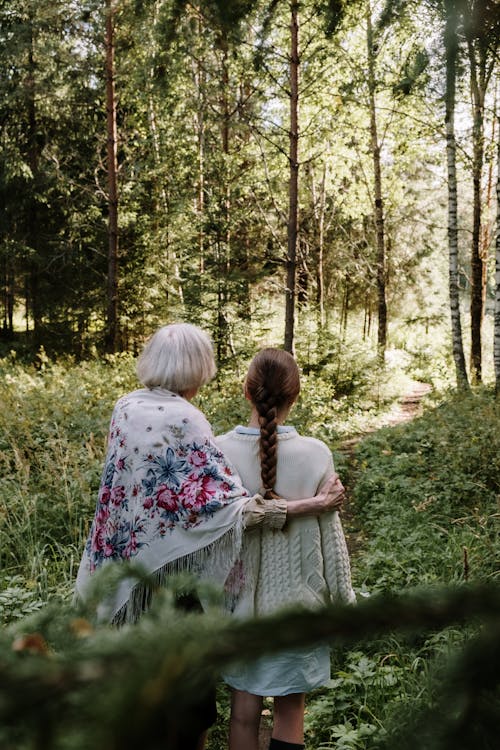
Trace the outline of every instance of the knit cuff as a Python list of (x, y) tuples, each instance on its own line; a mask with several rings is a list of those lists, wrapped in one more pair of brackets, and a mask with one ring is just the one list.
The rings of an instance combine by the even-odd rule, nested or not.
[(275, 498), (263, 501), (269, 505), (267, 506), (264, 521), (264, 526), (278, 530), (282, 529), (286, 522), (287, 516), (287, 501), (282, 498)]
[(285, 525), (287, 513), (287, 501), (281, 498), (265, 499), (260, 495), (257, 494), (250, 498), (246, 504), (244, 510), (245, 528), (261, 525), (268, 528), (281, 529)]

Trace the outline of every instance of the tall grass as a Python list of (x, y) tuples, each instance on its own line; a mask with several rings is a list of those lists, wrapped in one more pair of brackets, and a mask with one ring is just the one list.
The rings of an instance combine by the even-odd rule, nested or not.
[[(354, 487), (351, 529), (361, 535), (362, 545), (353, 559), (353, 577), (359, 592), (401, 591), (413, 586), (496, 580), (500, 577), (499, 521), (500, 517), (500, 405), (491, 392), (482, 390), (467, 398), (452, 396), (411, 423), (381, 430), (364, 440), (359, 446), (351, 466), (350, 482)], [(443, 671), (449, 660), (478, 629), (468, 625), (412, 638), (394, 637), (381, 639), (348, 653), (334, 652), (332, 689), (310, 696), (306, 723), (310, 747), (352, 750), (381, 748), (396, 735), (403, 716), (409, 717), (420, 708), (432, 705)]]
[(21, 581), (34, 598), (45, 600), (52, 592), (69, 593), (94, 506), (102, 465), (105, 437), (113, 401), (119, 394), (132, 387), (133, 373), (131, 357), (122, 356), (99, 362), (89, 362), (76, 365), (70, 361), (57, 364), (42, 360), (39, 369), (18, 365), (13, 357), (0, 361), (0, 396), (2, 407), (0, 418), (0, 579), (11, 588)]
[[(113, 404), (119, 396), (137, 387), (133, 356), (126, 354), (76, 364), (71, 358), (52, 363), (41, 351), (36, 366), (19, 364), (14, 354), (0, 361), (0, 558), (0, 588), (4, 596), (1, 618), (7, 620), (54, 596), (67, 597), (71, 594), (75, 574), (94, 509), (105, 450), (106, 435)], [(325, 440), (334, 448), (339, 436), (358, 428), (362, 421), (374, 423), (382, 409), (395, 397), (395, 385), (387, 375), (381, 375), (369, 355), (358, 352), (342, 355), (341, 367), (337, 360), (341, 355), (333, 351), (321, 371), (304, 374), (302, 396), (292, 418), (298, 427)], [(195, 403), (206, 413), (218, 434), (248, 419), (248, 405), (242, 394), (242, 382), (247, 362), (240, 362), (218, 374), (217, 379), (202, 390)], [(20, 609), (14, 606), (20, 586), (24, 592)], [(351, 396), (341, 395), (342, 389)]]

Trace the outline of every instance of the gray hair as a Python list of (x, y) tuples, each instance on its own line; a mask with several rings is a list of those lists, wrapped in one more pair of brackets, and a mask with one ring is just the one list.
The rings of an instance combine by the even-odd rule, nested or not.
[(160, 328), (147, 342), (138, 360), (136, 370), (139, 380), (147, 387), (161, 387), (180, 394), (192, 389), (197, 389), (212, 379), (216, 372), (216, 368), (211, 340), (205, 332), (196, 326), (188, 323), (174, 323)]

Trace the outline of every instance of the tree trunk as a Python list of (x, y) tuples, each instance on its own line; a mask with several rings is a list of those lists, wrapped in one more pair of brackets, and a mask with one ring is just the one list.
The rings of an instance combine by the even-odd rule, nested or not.
[[(184, 296), (178, 260), (176, 252), (169, 240), (169, 196), (162, 178), (159, 188), (161, 211), (156, 210), (158, 206), (155, 206), (155, 213), (161, 217), (160, 226), (163, 222), (166, 230), (161, 232), (160, 242), (165, 249), (165, 265), (169, 274), (173, 268), (173, 277), (175, 284), (175, 289), (180, 305), (184, 304)], [(154, 91), (154, 77), (155, 73), (153, 65), (150, 69), (151, 89), (148, 100), (148, 116), (152, 142), (154, 163), (159, 174), (162, 160), (160, 138), (157, 123), (158, 119)], [(156, 30), (158, 23), (159, 2), (156, 0), (153, 6), (153, 13), (151, 35), (149, 43), (152, 47), (155, 43)]]
[[(196, 105), (195, 128), (197, 144), (197, 174), (198, 172), (196, 199), (196, 210), (198, 225), (198, 253), (199, 257), (198, 298), (199, 306), (203, 306), (203, 278), (205, 262), (205, 233), (203, 225), (205, 210), (205, 110), (204, 93), (205, 75), (201, 61), (198, 56), (197, 59), (193, 59), (193, 72), (196, 95)], [(202, 38), (202, 33), (200, 21), (198, 15), (195, 20), (197, 37)]]
[(311, 187), (315, 221), (317, 229), (315, 233), (317, 244), (316, 288), (316, 298), (318, 329), (323, 328), (325, 322), (324, 303), (324, 244), (325, 222), (326, 192), (326, 162), (324, 162), (320, 188), (319, 202), (317, 195), (315, 178), (313, 169), (311, 167)]
[(298, 147), (299, 134), (298, 129), (299, 70), (300, 61), (299, 54), (299, 35), (298, 2), (292, 0), (291, 12), (290, 92), (290, 122), (289, 145), (289, 166), (290, 170), (289, 183), (288, 241), (287, 246), (286, 271), (286, 295), (284, 349), (289, 352), (293, 353), (294, 333), (296, 265), (298, 228), (298, 178), (299, 174)]
[(374, 211), (377, 252), (377, 263), (378, 331), (377, 344), (379, 359), (383, 364), (387, 340), (387, 314), (386, 291), (385, 251), (384, 216), (384, 207), (382, 193), (382, 181), (380, 151), (380, 144), (378, 139), (376, 106), (375, 93), (376, 89), (375, 70), (375, 59), (376, 53), (374, 48), (370, 1), (366, 4), (367, 37), (368, 79), (370, 120), (371, 149), (374, 173)]
[(4, 257), (2, 264), (2, 300), (3, 312), (2, 335), (3, 339), (8, 337), (8, 318), (7, 314), (8, 304), (8, 287), (7, 264), (7, 257)]
[(28, 143), (28, 161), (32, 177), (32, 186), (28, 204), (27, 219), (27, 245), (32, 251), (32, 259), (29, 263), (29, 268), (27, 280), (31, 313), (33, 324), (33, 343), (36, 350), (41, 344), (39, 290), (39, 276), (40, 272), (39, 259), (39, 221), (36, 195), (37, 191), (36, 186), (38, 178), (39, 150), (37, 136), (37, 114), (35, 92), (35, 61), (33, 32), (34, 20), (30, 14), (29, 23), (29, 31), (30, 35), (28, 55), (28, 71), (26, 83), (28, 127), (27, 139)]
[(497, 202), (497, 215), (496, 238), (495, 261), (495, 300), (494, 323), (494, 357), (495, 385), (497, 397), (500, 397), (500, 112), (496, 114), (498, 118), (497, 139), (497, 184), (496, 188)]
[[(484, 317), (487, 296), (488, 282), (488, 269), (489, 251), (494, 223), (490, 219), (492, 208), (493, 195), (494, 173), (494, 159), (490, 158), (489, 163), (486, 189), (485, 208), (484, 214), (488, 217), (482, 224), (480, 247), (480, 252), (482, 260), (483, 271), (482, 282), (482, 294), (483, 316)], [(493, 114), (491, 134), (491, 142), (495, 144), (496, 140), (497, 112), (497, 92), (496, 90), (493, 108)]]
[(26, 273), (24, 276), (24, 298), (25, 320), (25, 331), (28, 335), (30, 330), (29, 326), (30, 304), (30, 294), (28, 276)]
[(307, 264), (308, 246), (304, 241), (298, 243), (297, 274), (297, 310), (300, 311), (306, 307), (309, 297), (309, 272)]
[[(160, 187), (160, 192), (162, 208), (162, 214), (165, 224), (165, 233), (161, 240), (165, 248), (165, 256), (166, 266), (170, 274), (170, 268), (173, 268), (173, 275), (175, 282), (175, 289), (181, 307), (184, 303), (184, 295), (178, 259), (174, 246), (170, 243), (169, 232), (169, 197), (163, 178)], [(153, 152), (155, 167), (159, 171), (162, 159), (160, 144), (160, 138), (157, 125), (157, 114), (153, 89), (149, 96), (148, 107), (149, 121), (153, 148)], [(158, 11), (159, 3), (155, 1), (153, 12), (153, 39), (158, 21)], [(150, 76), (152, 83), (154, 79), (154, 69), (150, 68)]]
[(343, 341), (345, 341), (347, 332), (348, 318), (349, 311), (350, 293), (349, 279), (350, 278), (346, 277), (345, 282), (344, 292), (341, 312), (340, 329), (340, 333)]
[(458, 273), (458, 237), (457, 202), (456, 152), (455, 129), (454, 125), (456, 82), (456, 70), (458, 46), (456, 32), (456, 14), (454, 0), (446, 0), (446, 17), (445, 40), (446, 66), (446, 112), (445, 116), (448, 181), (448, 236), (449, 258), (449, 289), (453, 354), (455, 364), (457, 385), (459, 389), (468, 390), (469, 386), (466, 369), (463, 345), (459, 298)]
[[(240, 320), (251, 321), (252, 315), (251, 303), (250, 264), (252, 242), (249, 231), (249, 222), (247, 216), (242, 219), (241, 214), (238, 218), (236, 236), (232, 239), (231, 252), (231, 263), (235, 280), (235, 298), (238, 308), (238, 316)], [(246, 106), (252, 94), (252, 87), (244, 74), (239, 83), (239, 100), (237, 104), (237, 108), (239, 123), (239, 142), (242, 152), (246, 151), (251, 139), (251, 132), (247, 125)]]
[(363, 333), (363, 341), (367, 339), (370, 335), (371, 323), (371, 302), (368, 296), (365, 300), (364, 312)]
[(108, 191), (108, 265), (107, 288), (107, 314), (105, 343), (106, 351), (110, 353), (116, 352), (118, 348), (118, 190), (117, 133), (114, 48), (115, 16), (116, 11), (115, 0), (106, 0), (106, 22), (105, 45), (106, 54), (105, 63), (106, 85), (107, 135), (107, 169)]
[(468, 52), (470, 68), (470, 80), (473, 115), (473, 162), (472, 166), (473, 180), (473, 220), (471, 254), (471, 301), (470, 305), (471, 321), (471, 379), (473, 383), (480, 383), (482, 375), (482, 356), (481, 333), (484, 312), (483, 305), (483, 277), (484, 273), (480, 242), (481, 238), (482, 207), (481, 200), (481, 189), (484, 155), (484, 106), (487, 83), (486, 74), (486, 58), (482, 45), (479, 45), (479, 61), (476, 60), (476, 48), (473, 40), (468, 41)]
[[(165, 248), (167, 269), (173, 268), (173, 277), (174, 277), (177, 296), (180, 304), (183, 305), (184, 301), (184, 296), (177, 254), (170, 243), (168, 233), (168, 223), (167, 224), (165, 234), (162, 238)], [(157, 126), (156, 108), (153, 96), (150, 95), (148, 104), (149, 116), (149, 121), (153, 146), (154, 163), (157, 170), (159, 170), (161, 163), (161, 157), (160, 144)], [(169, 214), (169, 203), (167, 191), (163, 182), (160, 187), (161, 205), (161, 213), (167, 223)]]
[(7, 260), (6, 265), (6, 311), (7, 333), (7, 337), (10, 339), (14, 337), (14, 324), (13, 324), (15, 296), (14, 292), (15, 276), (13, 271), (10, 267), (10, 265)]
[(228, 276), (230, 265), (231, 230), (230, 226), (231, 212), (231, 194), (229, 161), (230, 141), (229, 74), (229, 52), (227, 39), (224, 30), (221, 34), (220, 45), (222, 52), (222, 63), (220, 85), (221, 144), (223, 156), (223, 180), (221, 200), (222, 204), (221, 209), (220, 222), (216, 244), (218, 261), (217, 267), (217, 357), (219, 362), (224, 361), (227, 357), (229, 345), (229, 330), (227, 314), (228, 288)]

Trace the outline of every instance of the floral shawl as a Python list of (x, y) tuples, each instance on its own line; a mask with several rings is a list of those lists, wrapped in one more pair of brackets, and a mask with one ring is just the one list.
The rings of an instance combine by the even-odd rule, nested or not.
[[(111, 562), (137, 561), (160, 582), (167, 576), (179, 571), (189, 571), (222, 585), (238, 556), (243, 528), (243, 509), (249, 497), (239, 477), (214, 442), (210, 425), (200, 411), (180, 396), (160, 388), (136, 390), (121, 398), (115, 406), (111, 421), (106, 458), (94, 517), (77, 577), (76, 596), (83, 598), (93, 573)], [(114, 595), (101, 606), (100, 616), (118, 622), (137, 620), (145, 604), (145, 594), (131, 577), (121, 581)]]

